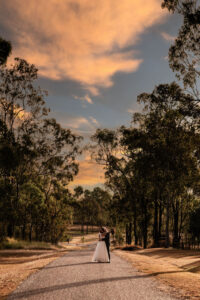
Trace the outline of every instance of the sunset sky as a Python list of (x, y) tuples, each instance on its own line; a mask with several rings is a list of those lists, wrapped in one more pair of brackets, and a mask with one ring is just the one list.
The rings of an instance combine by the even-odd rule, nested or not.
[[(161, 1), (156, 0), (41, 0), (0, 0), (0, 36), (11, 41), (13, 48), (11, 60), (15, 57), (25, 58), (28, 62), (36, 65), (39, 69), (39, 84), (43, 89), (48, 90), (49, 95), (46, 101), (51, 110), (51, 116), (56, 118), (61, 125), (85, 137), (86, 142), (97, 128), (116, 128), (121, 125), (128, 125), (131, 120), (132, 113), (140, 109), (136, 102), (138, 94), (142, 92), (151, 92), (156, 84), (174, 81), (175, 77), (168, 66), (167, 55), (169, 47), (177, 33), (181, 21), (178, 16), (169, 14), (166, 10), (161, 9)], [(102, 170), (90, 160), (89, 153), (85, 153), (80, 162), (80, 172), (74, 183), (76, 185), (80, 184), (87, 187), (103, 183), (104, 179)]]

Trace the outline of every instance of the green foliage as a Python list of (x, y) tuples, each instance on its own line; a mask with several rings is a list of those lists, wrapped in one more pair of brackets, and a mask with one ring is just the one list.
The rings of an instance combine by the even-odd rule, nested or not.
[(200, 32), (199, 28), (200, 24), (200, 4), (198, 0), (165, 0), (162, 5), (164, 9), (166, 7), (169, 11), (180, 14), (183, 18), (183, 22), (177, 37), (172, 45), (169, 50), (169, 63), (172, 70), (176, 73), (178, 78), (182, 80), (185, 88), (191, 88), (191, 90), (196, 99), (199, 101), (199, 92), (198, 87), (200, 76), (199, 62), (200, 60)]
[(35, 250), (33, 249), (42, 250), (50, 250), (52, 249), (51, 244), (43, 242), (31, 242), (31, 243), (26, 241), (20, 240), (10, 239), (8, 239), (0, 243), (0, 250), (7, 249), (20, 249)]
[(91, 191), (87, 190), (83, 190), (80, 186), (74, 189), (74, 198), (75, 202), (73, 203), (74, 207), (74, 222), (82, 224), (82, 229), (85, 223), (86, 226), (87, 224), (87, 232), (88, 230), (88, 226), (91, 225), (95, 225), (99, 226), (100, 225), (109, 224), (110, 222), (110, 215), (109, 211), (111, 198), (109, 193), (106, 191), (98, 187), (95, 188)]
[[(122, 222), (126, 224), (133, 222), (133, 227), (136, 245), (142, 235), (142, 242), (144, 247), (147, 247), (149, 238), (153, 237), (153, 244), (157, 247), (163, 230), (163, 222), (165, 219), (165, 226), (166, 246), (169, 246), (169, 231), (172, 223), (173, 245), (179, 245), (181, 235), (188, 219), (188, 212), (192, 206), (192, 202), (195, 197), (195, 193), (196, 187), (199, 183), (199, 157), (198, 153), (199, 143), (199, 134), (197, 128), (196, 118), (200, 113), (199, 106), (194, 100), (192, 96), (184, 93), (176, 83), (158, 85), (150, 94), (144, 93), (138, 96), (138, 102), (144, 104), (144, 109), (142, 113), (133, 114), (133, 123), (131, 127), (127, 128), (123, 126), (115, 132), (108, 134), (108, 130), (98, 130), (92, 138), (96, 143), (96, 161), (104, 165), (107, 185), (113, 192), (112, 211), (110, 214), (115, 223)], [(189, 196), (192, 190), (193, 197)], [(132, 235), (127, 232), (127, 236)]]
[(116, 227), (115, 239), (118, 245), (122, 245), (124, 242), (123, 228), (122, 228), (119, 226)]
[(78, 165), (75, 159), (80, 152), (79, 145), (81, 138), (74, 134), (68, 129), (64, 129), (57, 123), (55, 119), (48, 119), (47, 117), (49, 110), (45, 106), (45, 102), (44, 97), (48, 94), (36, 86), (34, 82), (37, 78), (37, 70), (35, 66), (29, 64), (24, 60), (17, 58), (14, 65), (9, 69), (4, 65), (0, 67), (0, 192), (0, 218), (0, 240), (2, 241), (7, 236), (14, 236), (16, 234), (23, 239), (49, 241), (56, 244), (62, 237), (65, 233), (67, 227), (72, 221), (73, 210), (71, 204), (71, 195), (67, 187), (70, 182), (78, 172)]

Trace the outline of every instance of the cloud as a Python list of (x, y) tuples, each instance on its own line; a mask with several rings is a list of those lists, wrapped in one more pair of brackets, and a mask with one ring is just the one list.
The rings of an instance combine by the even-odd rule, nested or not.
[(100, 127), (100, 124), (94, 117), (90, 116), (87, 118), (83, 116), (76, 116), (68, 114), (64, 112), (55, 111), (50, 113), (50, 117), (55, 118), (60, 123), (63, 128), (69, 128), (76, 134), (80, 135), (84, 137), (85, 141), (89, 140), (90, 136), (95, 132), (98, 127)]
[(87, 118), (80, 116), (74, 116), (72, 117), (67, 117), (63, 120), (61, 120), (61, 123), (63, 127), (69, 128), (73, 130), (82, 131), (90, 131), (94, 128), (93, 127), (91, 123)]
[(142, 33), (149, 27), (158, 22), (163, 21), (163, 16), (167, 13), (160, 8), (161, 3), (160, 0), (125, 0), (121, 1), (111, 0), (48, 0), (40, 0), (40, 2), (33, 0), (28, 0), (28, 6), (26, 0), (7, 0), (2, 3), (0, 23), (4, 28), (8, 28), (12, 36), (14, 47), (13, 55), (22, 57), (39, 67), (41, 75), (51, 79), (58, 80), (67, 78), (79, 82), (83, 88), (89, 91), (94, 95), (98, 94), (99, 87), (110, 87), (113, 83), (112, 76), (118, 72), (133, 72), (137, 70), (142, 62), (134, 51), (127, 50), (128, 47), (136, 45)]
[(90, 159), (90, 155), (89, 155), (86, 153), (83, 159), (84, 160), (79, 161), (79, 172), (75, 179), (75, 180), (70, 184), (74, 186), (79, 185), (87, 185), (91, 186), (95, 185), (102, 184), (105, 182), (103, 166), (97, 164)]
[(168, 42), (173, 42), (176, 38), (176, 37), (169, 34), (165, 32), (161, 32), (161, 36), (164, 37), (162, 38)]
[(93, 117), (91, 115), (89, 118), (95, 126), (100, 126), (99, 122)]
[(91, 98), (87, 93), (86, 95), (82, 97), (74, 96), (74, 99), (81, 100), (81, 101), (85, 101), (90, 104), (93, 104), (93, 102)]

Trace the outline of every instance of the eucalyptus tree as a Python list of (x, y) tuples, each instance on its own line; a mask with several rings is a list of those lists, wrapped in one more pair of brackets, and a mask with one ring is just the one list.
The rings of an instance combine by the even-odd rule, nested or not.
[(45, 106), (44, 96), (47, 94), (39, 88), (34, 88), (34, 82), (37, 78), (37, 70), (34, 65), (30, 65), (24, 60), (16, 59), (14, 64), (11, 68), (7, 68), (6, 65), (0, 67), (0, 119), (3, 125), (1, 128), (3, 136), (6, 136), (6, 140), (7, 144), (15, 153), (17, 163), (17, 167), (13, 171), (11, 175), (15, 177), (16, 192), (18, 198), (18, 190), (19, 184), (21, 184), (26, 176), (27, 172), (31, 171), (32, 162), (36, 155), (34, 147), (34, 138), (38, 128), (38, 123), (41, 118), (47, 115), (48, 111)]
[(10, 221), (12, 223), (7, 226), (13, 229), (17, 219), (16, 212), (18, 207), (19, 197), (19, 188), (26, 180), (30, 175), (33, 170), (33, 161), (36, 156), (36, 154), (33, 148), (33, 136), (35, 132), (35, 124), (39, 121), (37, 120), (48, 113), (44, 105), (44, 94), (41, 90), (34, 87), (33, 82), (37, 77), (37, 70), (33, 65), (29, 65), (25, 60), (16, 59), (15, 64), (10, 68), (8, 68), (4, 65), (0, 67), (0, 108), (1, 136), (4, 138), (1, 144), (0, 159), (3, 163), (0, 167), (1, 175), (7, 185), (9, 184), (15, 192), (15, 196), (9, 197), (11, 210), (10, 211), (15, 212)]
[[(31, 181), (40, 188), (41, 192), (44, 196), (44, 203), (46, 207), (46, 216), (41, 223), (40, 231), (48, 232), (48, 226), (52, 227), (50, 239), (57, 241), (55, 231), (59, 231), (57, 223), (62, 213), (57, 214), (58, 201), (62, 211), (68, 208), (65, 198), (70, 196), (66, 187), (78, 172), (78, 165), (76, 158), (80, 151), (80, 137), (74, 134), (68, 129), (63, 128), (53, 119), (46, 118), (49, 111), (45, 106), (45, 102), (44, 97), (48, 94), (33, 83), (37, 78), (37, 70), (34, 65), (30, 65), (24, 60), (16, 59), (15, 63), (9, 70), (5, 65), (0, 67), (0, 131), (1, 129), (0, 137), (5, 138), (0, 148), (0, 169), (1, 175), (5, 182), (9, 183), (15, 191), (14, 201), (10, 195), (10, 204), (12, 211), (19, 215), (12, 219), (12, 227), (14, 227), (16, 220), (20, 220), (19, 213), (20, 215), (19, 205), (20, 197), (24, 197), (24, 184)], [(65, 196), (59, 198), (57, 191), (60, 185), (60, 194), (65, 194)]]
[(162, 4), (162, 8), (167, 8), (170, 12), (178, 14), (182, 17), (183, 22), (179, 30), (178, 35), (169, 50), (169, 63), (172, 70), (176, 73), (178, 78), (182, 80), (185, 88), (190, 88), (193, 95), (198, 102), (200, 98), (199, 91), (200, 67), (200, 0), (164, 0)]
[(154, 166), (158, 183), (161, 177), (162, 184), (154, 184), (157, 190), (159, 187), (159, 195), (165, 198), (164, 201), (166, 209), (166, 246), (169, 246), (169, 229), (170, 207), (172, 208), (173, 214), (173, 242), (174, 246), (178, 246), (180, 239), (179, 221), (180, 215), (180, 208), (183, 194), (193, 188), (199, 177), (197, 152), (199, 139), (199, 135), (196, 131), (196, 124), (192, 116), (199, 114), (199, 107), (194, 101), (190, 101), (191, 96), (183, 92), (177, 84), (173, 83), (169, 85), (158, 85), (151, 94), (141, 94), (138, 98), (139, 102), (143, 102), (145, 106), (144, 126), (147, 130), (154, 156)]
[[(147, 245), (147, 241), (150, 222), (152, 217), (153, 199), (152, 195), (155, 182), (153, 186), (152, 181), (154, 179), (153, 175), (155, 170), (155, 161), (152, 149), (153, 141), (145, 127), (141, 122), (144, 116), (140, 115), (140, 126), (127, 128), (122, 128), (122, 135), (121, 142), (124, 147), (125, 151), (129, 153), (129, 157), (132, 163), (132, 183), (134, 187), (135, 193), (134, 192), (137, 214), (137, 218), (139, 231), (143, 238), (143, 244), (146, 249)], [(139, 115), (135, 116), (139, 121)]]
[(39, 187), (34, 184), (33, 182), (29, 181), (30, 182), (25, 182), (20, 188), (20, 197), (18, 205), (18, 222), (17, 222), (20, 226), (22, 230), (22, 234), (21, 235), (24, 240), (26, 239), (27, 229), (28, 231), (29, 240), (32, 241), (32, 235), (33, 231), (36, 232), (39, 226), (42, 221), (41, 218), (44, 218), (45, 205), (44, 202), (44, 195), (41, 191)]
[(135, 243), (138, 244), (137, 223), (137, 210), (135, 198), (135, 188), (133, 180), (133, 176), (132, 161), (130, 160), (129, 153), (125, 151), (125, 149), (121, 143), (121, 138), (122, 130), (117, 130), (115, 131), (107, 129), (97, 129), (96, 133), (92, 136), (92, 140), (96, 143), (96, 151), (93, 156), (96, 160), (96, 162), (102, 164), (105, 169), (105, 173), (106, 185), (111, 189), (114, 194), (114, 199), (119, 201), (113, 201), (116, 205), (116, 209), (113, 210), (116, 211), (117, 215), (115, 218), (117, 222), (121, 222), (125, 224), (127, 229), (128, 243), (132, 242), (131, 235), (132, 237), (132, 222), (134, 222), (134, 228)]

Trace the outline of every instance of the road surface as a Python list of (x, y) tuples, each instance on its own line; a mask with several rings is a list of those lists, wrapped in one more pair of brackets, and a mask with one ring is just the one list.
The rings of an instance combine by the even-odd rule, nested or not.
[(9, 300), (18, 299), (39, 300), (43, 299), (54, 300), (60, 300), (58, 299), (67, 300), (133, 300), (174, 300), (175, 298), (161, 291), (159, 284), (156, 280), (147, 274), (143, 274), (134, 269), (131, 264), (123, 260), (119, 257), (111, 253), (111, 263), (92, 263), (91, 260), (95, 245), (93, 244), (82, 250), (74, 251), (70, 252), (54, 261), (39, 271), (33, 274), (18, 287), (7, 299)]

